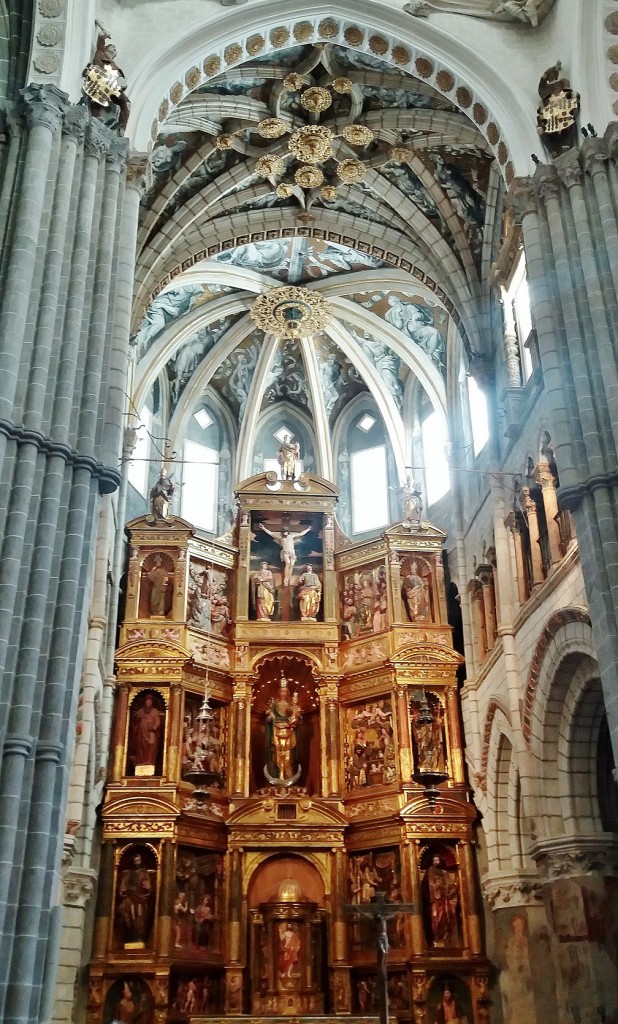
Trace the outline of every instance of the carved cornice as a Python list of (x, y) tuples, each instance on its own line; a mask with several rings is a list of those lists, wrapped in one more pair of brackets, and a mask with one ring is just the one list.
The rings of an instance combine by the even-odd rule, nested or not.
[(588, 836), (574, 836), (560, 837), (538, 841), (531, 847), (530, 854), (545, 879), (551, 880), (563, 877), (575, 877), (583, 875), (596, 874), (606, 877), (618, 877), (618, 835), (612, 832)]
[(512, 907), (537, 905), (543, 902), (543, 891), (544, 879), (536, 875), (518, 875), (504, 875), (486, 876), (482, 881), (482, 889), (484, 897), (492, 910), (497, 910)]

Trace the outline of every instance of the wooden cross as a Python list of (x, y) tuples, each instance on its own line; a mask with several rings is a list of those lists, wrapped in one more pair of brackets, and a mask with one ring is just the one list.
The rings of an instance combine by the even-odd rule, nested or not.
[(379, 973), (380, 1015), (380, 1024), (388, 1024), (389, 1009), (388, 1002), (388, 994), (387, 959), (389, 947), (387, 927), (388, 920), (400, 914), (412, 914), (416, 912), (415, 905), (397, 902), (387, 902), (385, 891), (377, 890), (370, 902), (362, 904), (352, 904), (343, 906), (345, 913), (352, 915), (359, 915), (370, 918), (374, 922), (375, 928), (377, 964)]

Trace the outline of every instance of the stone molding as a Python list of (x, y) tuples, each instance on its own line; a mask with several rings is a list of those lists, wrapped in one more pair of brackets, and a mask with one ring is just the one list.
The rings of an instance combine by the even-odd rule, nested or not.
[(596, 835), (580, 836), (562, 836), (537, 841), (530, 849), (531, 856), (545, 880), (552, 880), (564, 877), (573, 877), (593, 874), (612, 877), (618, 876), (618, 833), (601, 833)]
[(492, 910), (496, 910), (515, 907), (540, 905), (543, 901), (543, 887), (546, 881), (537, 874), (507, 874), (499, 875), (487, 876), (482, 879), (481, 886), (484, 898)]

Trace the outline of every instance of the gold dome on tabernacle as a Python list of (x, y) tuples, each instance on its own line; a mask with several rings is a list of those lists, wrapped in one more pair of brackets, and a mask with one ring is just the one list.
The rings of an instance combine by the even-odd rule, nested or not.
[(279, 885), (276, 898), (277, 902), (297, 903), (304, 900), (301, 888), (298, 882), (291, 878), (284, 878)]

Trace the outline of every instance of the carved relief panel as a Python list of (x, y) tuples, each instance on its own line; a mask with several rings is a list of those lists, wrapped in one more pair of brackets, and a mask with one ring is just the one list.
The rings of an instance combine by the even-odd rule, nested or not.
[[(392, 902), (403, 902), (400, 852), (398, 847), (387, 847), (379, 849), (350, 854), (348, 866), (348, 879), (351, 904), (362, 904), (371, 902), (379, 890), (385, 892), (388, 900)], [(352, 917), (348, 926), (352, 951), (369, 951), (375, 949), (375, 938), (372, 923), (365, 918)], [(389, 944), (393, 950), (404, 949), (406, 945), (405, 918), (402, 913), (388, 920), (388, 930)]]
[(192, 693), (186, 693), (184, 703), (181, 768), (181, 780), (191, 772), (197, 771), (213, 773), (217, 778), (213, 785), (224, 789), (226, 777), (227, 722), (226, 708), (211, 703), (211, 718), (205, 722), (199, 719), (199, 712), (202, 705), (202, 698)]
[(170, 953), (175, 956), (190, 956), (199, 958), (220, 950), (222, 941), (223, 879), (223, 859), (220, 854), (182, 846), (177, 850), (176, 863), (175, 886), (173, 906), (172, 949)]
[(344, 709), (344, 753), (346, 788), (349, 793), (376, 785), (390, 785), (395, 781), (396, 773), (393, 721), (393, 711), (390, 696), (386, 696), (368, 702), (356, 704)]
[(342, 638), (346, 640), (359, 635), (380, 632), (388, 627), (388, 606), (386, 569), (382, 563), (375, 563), (342, 575), (340, 579), (340, 587)]
[(189, 579), (186, 615), (188, 625), (194, 628), (226, 637), (231, 623), (231, 604), (229, 574), (224, 570), (193, 559), (189, 563)]

